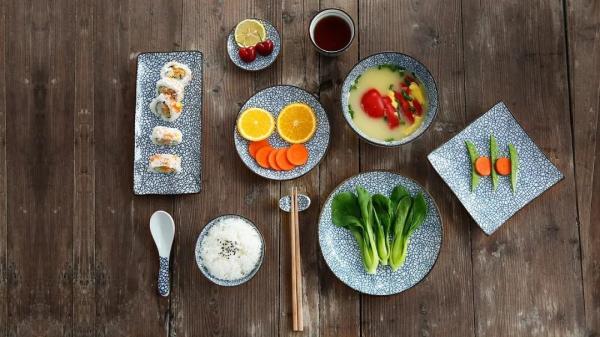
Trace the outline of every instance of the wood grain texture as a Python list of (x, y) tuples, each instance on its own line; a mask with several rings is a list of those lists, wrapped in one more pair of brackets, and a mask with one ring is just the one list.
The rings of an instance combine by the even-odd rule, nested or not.
[(75, 82), (80, 83), (85, 83), (89, 85), (80, 85), (75, 87), (74, 118), (74, 181), (73, 204), (74, 208), (73, 233), (73, 335), (85, 337), (95, 336), (95, 316), (96, 311), (95, 284), (95, 230), (94, 201), (95, 194), (94, 127), (94, 68), (93, 59), (94, 2), (86, 0), (77, 2), (75, 9), (76, 36), (75, 65)]
[(583, 280), (587, 336), (600, 336), (600, 229), (597, 224), (600, 217), (600, 185), (600, 133), (598, 129), (600, 105), (600, 49), (600, 4), (596, 1), (567, 1), (567, 21), (571, 108), (576, 181), (582, 260)]
[(577, 227), (571, 139), (568, 97), (563, 9), (560, 2), (532, 1), (526, 4), (518, 1), (465, 1), (463, 5), (463, 21), (466, 71), (466, 97), (467, 119), (472, 120), (500, 100), (504, 101), (533, 140), (565, 176), (564, 180), (543, 194), (519, 212), (489, 238), (477, 229), (472, 232), (475, 317), (476, 336), (498, 336), (517, 335), (540, 336), (584, 336), (583, 305), (578, 231)]
[[(402, 6), (376, 1), (360, 2), (361, 57), (387, 50), (404, 52), (422, 61), (432, 73), (438, 85), (440, 106), (438, 116), (428, 131), (414, 142), (396, 149), (380, 148), (361, 142), (361, 170), (385, 169), (394, 171), (417, 181), (432, 195), (440, 209), (444, 227), (443, 240), (439, 258), (430, 274), (419, 284), (399, 295), (386, 297), (363, 297), (362, 308), (362, 328), (364, 336), (389, 335), (399, 331), (409, 336), (473, 336), (473, 316), (471, 274), (471, 264), (468, 217), (454, 196), (428, 163), (426, 157), (431, 150), (447, 140), (464, 126), (464, 108), (462, 40), (460, 15), (461, 5), (459, 1), (440, 3), (436, 1), (407, 2)], [(391, 26), (395, 26), (393, 35), (387, 33)], [(428, 20), (435, 16), (438, 20)]]
[[(239, 158), (234, 147), (232, 134), (237, 114), (244, 101), (255, 92), (257, 74), (267, 74), (261, 85), (276, 84), (277, 69), (273, 68), (266, 72), (256, 73), (242, 71), (231, 62), (226, 53), (226, 36), (236, 23), (257, 13), (263, 13), (276, 22), (277, 9), (251, 1), (240, 2), (200, 1), (183, 0), (183, 48), (188, 49), (198, 49), (204, 52), (203, 146), (203, 190), (200, 194), (187, 196), (179, 199), (176, 206), (179, 220), (176, 248), (174, 287), (172, 307), (173, 317), (171, 331), (171, 336), (276, 336), (279, 328), (279, 303), (278, 299), (279, 279), (279, 218), (276, 204), (279, 192), (279, 184), (260, 178), (239, 163)], [(228, 288), (215, 285), (202, 276), (194, 261), (194, 249), (198, 235), (204, 226), (211, 218), (228, 213), (234, 213), (247, 217), (256, 224), (264, 238), (266, 254), (261, 269), (249, 282), (241, 286)]]
[[(319, 4), (317, 0), (283, 0), (282, 5), (282, 21), (280, 31), (283, 37), (281, 57), (282, 62), (281, 83), (294, 85), (306, 90), (314, 95), (318, 95), (319, 68), (318, 55), (312, 47), (307, 33), (310, 18), (318, 9)], [(304, 211), (299, 213), (299, 234), (301, 257), (302, 283), (303, 292), (302, 299), (303, 329), (302, 336), (319, 336), (319, 277), (317, 265), (318, 261), (318, 241), (316, 236), (319, 208), (313, 205), (319, 205), (319, 166), (302, 177), (288, 182), (281, 182), (280, 197), (290, 194), (292, 186), (298, 187), (299, 193), (306, 194), (311, 198), (313, 206)], [(280, 299), (281, 311), (279, 336), (287, 336), (298, 335), (291, 330), (291, 263), (289, 233), (289, 214), (279, 211), (280, 217)]]
[[(131, 164), (133, 160), (133, 141), (136, 59), (139, 52), (150, 50), (170, 50), (180, 43), (181, 2), (155, 1), (151, 2), (139, 1), (124, 2), (114, 1), (113, 3), (95, 7), (94, 36), (94, 122), (95, 158), (97, 165), (95, 173), (95, 191), (96, 255), (96, 298), (101, 298), (96, 307), (96, 334), (100, 336), (165, 336), (168, 330), (169, 314), (169, 300), (157, 295), (158, 256), (149, 231), (148, 222), (151, 215), (157, 208), (173, 212), (173, 201), (167, 197), (133, 197)], [(114, 168), (122, 168), (117, 175)]]
[(9, 313), (8, 336), (63, 336), (72, 334), (72, 283), (73, 161), (73, 97), (70, 93), (74, 91), (74, 46), (71, 42), (74, 31), (74, 22), (59, 20), (64, 16), (74, 16), (74, 8), (66, 1), (36, 2), (24, 1), (7, 4), (6, 40), (7, 66), (11, 71), (6, 73), (5, 80), (12, 85), (6, 87), (6, 97), (19, 97), (20, 105), (19, 112), (6, 119), (7, 177), (7, 193), (11, 196), (7, 206), (9, 286), (8, 293)]
[[(592, 0), (534, 1), (450, 0), (442, 3), (432, 0), (288, 0), (274, 1), (171, 0), (49, 1), (0, 1), (0, 243), (0, 336), (191, 336), (299, 336), (291, 331), (288, 216), (277, 209), (277, 200), (295, 186), (312, 198), (312, 207), (300, 214), (304, 287), (304, 336), (523, 336), (600, 337), (600, 230), (595, 219), (600, 218), (600, 153), (598, 123), (600, 104), (600, 3)], [(444, 222), (444, 240), (437, 264), (421, 285), (398, 295), (387, 297), (362, 296), (344, 285), (331, 273), (320, 253), (317, 235), (319, 210), (332, 189), (349, 176), (371, 169), (388, 169), (412, 178), (424, 186), (436, 200)], [(522, 210), (490, 237), (484, 235), (426, 160), (426, 155), (498, 101), (503, 99), (532, 138), (565, 175), (565, 179)], [(133, 196), (132, 175), (136, 58), (141, 51), (200, 50), (204, 55), (202, 131), (203, 180), (200, 194), (180, 196)], [(344, 120), (339, 102), (341, 82), (358, 59), (385, 50), (405, 52), (421, 60), (431, 71), (439, 87), (440, 107), (436, 121), (422, 138), (398, 149), (383, 149), (361, 142)], [(232, 133), (238, 111), (247, 98), (263, 88), (278, 84), (294, 84), (318, 96), (328, 113), (332, 130), (330, 149), (319, 167), (300, 179), (282, 183), (262, 179), (242, 165), (234, 149)], [(247, 284), (232, 288), (216, 287), (201, 275), (193, 258), (197, 236), (209, 219), (228, 213), (240, 214), (256, 222), (266, 242), (266, 257), (258, 274)], [(244, 72), (227, 59), (225, 38), (238, 21), (251, 17), (266, 18), (280, 31), (284, 47), (274, 65), (260, 72)], [(350, 49), (336, 58), (320, 57), (308, 40), (308, 23), (318, 9), (340, 7), (354, 18), (358, 34)], [(171, 212), (177, 224), (172, 257), (172, 291), (169, 299), (157, 295), (158, 256), (148, 228), (149, 218), (157, 208)]]
[[(350, 48), (342, 55), (334, 58), (321, 56), (319, 62), (320, 73), (319, 84), (320, 100), (328, 113), (331, 130), (330, 146), (327, 154), (320, 166), (319, 173), (320, 196), (319, 211), (331, 191), (344, 180), (359, 172), (359, 139), (347, 124), (342, 114), (340, 102), (341, 86), (347, 74), (358, 59), (360, 31), (358, 13), (358, 1), (322, 0), (320, 4), (321, 9), (334, 7), (342, 9), (355, 19), (356, 36)], [(319, 308), (319, 315), (320, 335), (324, 337), (351, 336), (360, 336), (360, 295), (337, 279), (329, 269), (319, 249), (318, 258), (320, 303)]]
[[(2, 79), (2, 83), (0, 83), (0, 328), (0, 335), (8, 336), (8, 283), (7, 248), (8, 244), (7, 237), (7, 201), (8, 197), (7, 193), (6, 156), (6, 83), (5, 77), (6, 61), (6, 52), (5, 43), (6, 39), (2, 39), (0, 43), (0, 79)], [(5, 2), (0, 2), (0, 36), (5, 36), (6, 11), (7, 5)]]

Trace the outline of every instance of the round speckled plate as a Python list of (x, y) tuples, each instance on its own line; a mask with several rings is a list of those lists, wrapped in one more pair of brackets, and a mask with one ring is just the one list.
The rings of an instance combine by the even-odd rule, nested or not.
[[(387, 147), (394, 147), (409, 143), (417, 138), (426, 131), (436, 117), (438, 104), (438, 91), (434, 80), (428, 69), (419, 61), (408, 55), (395, 52), (382, 52), (367, 57), (356, 64), (346, 77), (343, 83), (341, 93), (341, 102), (343, 114), (347, 122), (354, 131), (363, 139), (372, 144)], [(368, 136), (354, 125), (352, 117), (349, 110), (349, 96), (350, 88), (361, 74), (368, 69), (377, 66), (386, 64), (391, 64), (407, 70), (413, 74), (425, 87), (428, 105), (423, 122), (418, 129), (408, 136), (399, 140), (391, 141), (386, 141), (373, 138)]]
[[(329, 144), (330, 132), (330, 126), (326, 112), (320, 103), (313, 95), (302, 89), (294, 86), (286, 85), (280, 85), (266, 88), (260, 91), (246, 101), (239, 113), (251, 107), (259, 107), (271, 112), (276, 120), (282, 109), (288, 104), (298, 102), (304, 103), (312, 107), (315, 112), (317, 119), (317, 129), (313, 137), (305, 145), (309, 151), (309, 155), (308, 162), (304, 165), (298, 166), (291, 170), (287, 171), (277, 171), (260, 167), (250, 155), (248, 151), (248, 141), (242, 138), (237, 130), (237, 126), (234, 126), (234, 140), (237, 151), (243, 163), (251, 170), (257, 174), (268, 179), (277, 180), (287, 180), (299, 177), (307, 173), (319, 163), (326, 153)], [(277, 134), (276, 130), (268, 139), (272, 146), (277, 148), (286, 147), (290, 145)]]
[(265, 27), (267, 34), (267, 38), (272, 40), (274, 47), (272, 53), (266, 56), (263, 56), (257, 53), (256, 59), (253, 61), (248, 63), (243, 61), (239, 56), (239, 47), (235, 41), (234, 32), (235, 28), (234, 26), (227, 38), (227, 51), (230, 58), (233, 63), (240, 68), (249, 71), (256, 71), (264, 69), (271, 65), (276, 59), (281, 49), (281, 40), (279, 34), (274, 26), (268, 21), (261, 19), (254, 19), (261, 22)]
[[(350, 287), (362, 293), (373, 295), (390, 295), (399, 293), (412, 287), (421, 281), (431, 270), (437, 259), (441, 246), (443, 232), (441, 217), (433, 199), (419, 184), (410, 179), (391, 172), (383, 171), (372, 171), (359, 174), (346, 180), (333, 190), (324, 204), (319, 220), (319, 242), (325, 261), (334, 274), (344, 283)], [(389, 196), (393, 188), (398, 185), (403, 185), (413, 196), (422, 191), (428, 206), (428, 210), (425, 221), (417, 231), (411, 236), (408, 253), (405, 263), (398, 271), (392, 272), (389, 266), (379, 266), (376, 274), (370, 275), (365, 272), (359, 248), (353, 236), (348, 230), (335, 226), (332, 222), (331, 217), (332, 213), (331, 204), (333, 197), (340, 192), (350, 191), (356, 193), (356, 187), (361, 186), (372, 194), (379, 193)]]
[[(257, 227), (249, 220), (241, 216), (233, 214), (225, 214), (217, 217), (211, 220), (203, 229), (199, 235), (196, 243), (195, 252), (195, 257), (197, 265), (204, 276), (212, 282), (221, 286), (235, 286), (240, 285), (248, 281), (256, 274), (263, 262), (265, 251), (265, 245), (264, 240)], [(220, 220), (226, 219), (228, 218), (237, 218), (243, 220), (254, 228), (260, 237), (262, 244), (262, 248), (261, 255), (254, 269), (247, 275), (241, 279), (233, 280), (225, 280), (217, 278), (210, 274), (206, 267), (204, 265), (200, 253), (201, 246), (204, 239), (211, 227), (215, 225)]]

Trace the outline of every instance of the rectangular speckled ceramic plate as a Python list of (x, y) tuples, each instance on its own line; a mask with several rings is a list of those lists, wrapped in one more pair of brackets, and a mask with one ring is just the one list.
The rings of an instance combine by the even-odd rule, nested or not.
[[(476, 222), (486, 234), (490, 235), (515, 213), (539, 195), (562, 179), (563, 175), (548, 159), (533, 142), (515, 119), (504, 103), (500, 102), (494, 106), (487, 112), (478, 118), (454, 137), (428, 155), (429, 161), (458, 198)], [(491, 177), (482, 177), (479, 186), (475, 191), (471, 193), (471, 165), (465, 143), (466, 139), (474, 142), (480, 156), (489, 156), (490, 133), (494, 135), (498, 144), (499, 156), (508, 157), (508, 144), (512, 144), (516, 147), (519, 157), (519, 164), (517, 188), (516, 194), (511, 189), (509, 176), (500, 176), (497, 191), (492, 191)]]
[[(138, 56), (137, 66), (136, 103), (135, 128), (134, 170), (134, 193), (138, 195), (149, 194), (177, 194), (198, 193), (201, 189), (201, 123), (202, 101), (202, 73), (203, 57), (201, 52), (195, 51), (183, 51), (179, 52), (155, 52), (143, 53)], [(180, 117), (173, 122), (165, 122), (151, 112), (149, 106), (150, 102), (156, 95), (156, 83), (160, 78), (160, 71), (163, 65), (170, 61), (176, 61), (187, 65), (192, 70), (192, 80), (185, 88), (183, 101), (183, 111)], [(167, 153), (179, 155), (182, 159), (182, 169), (181, 173), (171, 175), (148, 172), (148, 157), (157, 153)], [(178, 128), (183, 133), (183, 140), (181, 144), (171, 147), (160, 146), (153, 144), (150, 137), (152, 130), (156, 126), (162, 126)]]

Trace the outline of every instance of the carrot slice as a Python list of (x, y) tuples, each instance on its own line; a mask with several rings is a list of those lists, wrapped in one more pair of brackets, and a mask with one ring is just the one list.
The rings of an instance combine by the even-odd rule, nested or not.
[(482, 157), (484, 156), (477, 158), (475, 162), (475, 169), (480, 176), (489, 176), (491, 173), (491, 162), (489, 158), (487, 157)]
[(287, 153), (288, 149), (286, 148), (281, 148), (283, 149), (279, 149), (276, 155), (276, 164), (283, 170), (287, 171), (292, 169), (296, 166), (294, 165), (288, 161), (287, 157)]
[(290, 163), (294, 165), (304, 165), (308, 160), (309, 153), (306, 147), (302, 144), (293, 144), (288, 148), (287, 153), (287, 158)]
[(281, 169), (278, 165), (276, 161), (276, 156), (279, 151), (278, 149), (273, 149), (275, 150), (271, 151), (268, 157), (268, 161), (271, 168), (277, 171), (280, 171)]
[(271, 168), (268, 159), (269, 155), (274, 149), (270, 146), (266, 146), (261, 148), (257, 151), (255, 159), (260, 166), (264, 168), (269, 169)]
[(511, 162), (509, 158), (503, 157), (501, 157), (496, 160), (495, 167), (497, 173), (504, 176), (509, 175), (511, 172)]
[(259, 149), (265, 146), (269, 146), (271, 144), (267, 141), (269, 140), (261, 140), (263, 141), (250, 142), (248, 148), (249, 153), (254, 159), (256, 156), (256, 154)]

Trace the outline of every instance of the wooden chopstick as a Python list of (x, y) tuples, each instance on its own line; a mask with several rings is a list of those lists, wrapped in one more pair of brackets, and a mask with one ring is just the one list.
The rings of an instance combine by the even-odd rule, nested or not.
[(296, 259), (296, 239), (295, 224), (294, 226), (295, 220), (296, 206), (294, 200), (294, 190), (292, 187), (290, 198), (290, 234), (291, 256), (291, 266), (292, 302), (292, 323), (293, 331), (298, 331), (298, 315), (297, 310), (298, 306), (297, 304), (298, 300), (297, 295), (297, 280), (296, 276), (297, 272)]
[(296, 241), (295, 245), (296, 251), (295, 255), (296, 259), (296, 264), (297, 306), (297, 315), (298, 331), (303, 331), (303, 288), (301, 260), (300, 246), (299, 223), (298, 196), (298, 192), (297, 188), (294, 188), (294, 194), (293, 198), (294, 202), (294, 215), (295, 219), (294, 224), (295, 237)]

